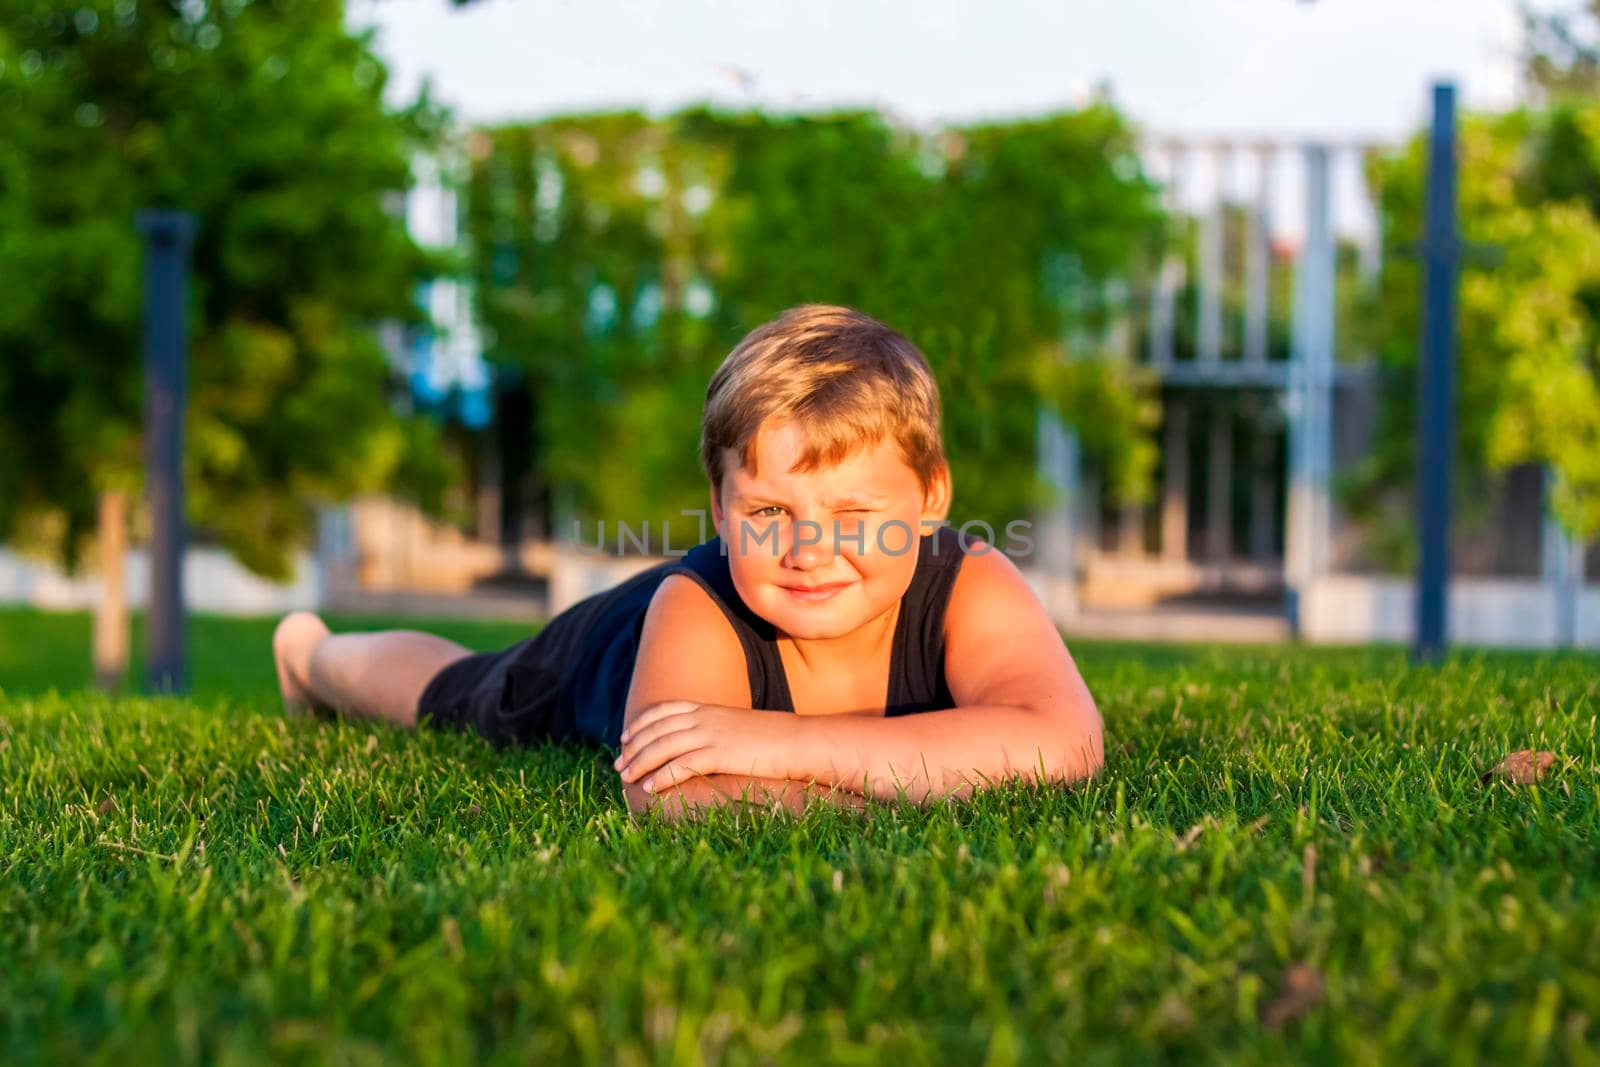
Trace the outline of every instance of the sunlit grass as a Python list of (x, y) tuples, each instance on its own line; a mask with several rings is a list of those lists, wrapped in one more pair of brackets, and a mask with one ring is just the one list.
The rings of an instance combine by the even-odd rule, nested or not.
[[(779, 816), (719, 813), (702, 825), (664, 827), (631, 818), (604, 755), (574, 748), (498, 753), (471, 737), (281, 719), (274, 703), (266, 621), (199, 620), (193, 630), (195, 697), (110, 699), (86, 692), (88, 622), (82, 618), (0, 613), (0, 1060), (570, 1061), (1146, 1062), (1159, 1058), (1588, 1060), (1600, 1038), (1599, 658), (1464, 655), (1438, 670), (1411, 670), (1398, 650), (1075, 648), (1108, 725), (1107, 772), (1078, 791), (995, 790), (966, 805)], [(1479, 780), (1508, 751), (1553, 750), (1559, 766), (1537, 786)], [(520, 628), (480, 625), (450, 631), (480, 648), (515, 640)], [(1291, 968), (1311, 985), (1285, 994)]]

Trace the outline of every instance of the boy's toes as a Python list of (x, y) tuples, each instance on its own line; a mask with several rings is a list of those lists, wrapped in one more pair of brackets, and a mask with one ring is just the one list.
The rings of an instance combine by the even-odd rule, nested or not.
[(280, 690), (286, 714), (293, 716), (306, 713), (313, 705), (304, 683), (311, 652), (317, 642), (330, 633), (329, 629), (316, 614), (306, 611), (295, 611), (280, 621), (273, 634), (273, 651)]

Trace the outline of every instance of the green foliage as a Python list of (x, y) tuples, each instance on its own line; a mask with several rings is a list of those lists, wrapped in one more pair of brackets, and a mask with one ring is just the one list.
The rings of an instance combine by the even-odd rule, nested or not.
[(71, 560), (93, 520), (95, 495), (109, 488), (137, 489), (141, 478), (141, 248), (132, 217), (142, 207), (171, 206), (198, 214), (190, 324), (191, 349), (186, 461), (190, 519), (261, 573), (281, 576), (310, 525), (310, 502), (391, 484), (404, 469), (424, 496), (436, 496), (444, 477), (432, 428), (393, 415), (388, 361), (373, 331), (380, 319), (417, 320), (411, 292), (430, 267), (384, 199), (406, 188), (410, 152), (436, 134), (440, 117), (425, 98), (401, 114), (381, 102), (385, 73), (365, 38), (347, 33), (339, 0), (227, 0), (212, 4), (98, 0), (68, 9), (45, 0), (0, 0), (0, 293), (0, 537), (19, 537)]
[(1156, 416), (1149, 386), (1127, 363), (1105, 358), (1105, 328), (1123, 309), (1105, 295), (1156, 237), (1159, 219), (1152, 186), (1140, 175), (1131, 130), (1108, 106), (1033, 121), (917, 133), (897, 128), (872, 112), (787, 116), (691, 109), (659, 121), (636, 113), (580, 115), (480, 132), (472, 142), (469, 224), (493, 361), (521, 369), (550, 398), (539, 432), (547, 473), (567, 488), (580, 515), (656, 522), (705, 503), (705, 484), (694, 458), (705, 383), (742, 333), (797, 302), (830, 302), (858, 307), (902, 330), (928, 355), (943, 391), (946, 441), (956, 486), (954, 521), (983, 517), (998, 526), (1033, 511), (1043, 490), (1035, 471), (1036, 420), (1040, 403), (1061, 412), (1105, 463), (1112, 488), (1130, 498), (1145, 492), (1156, 457), (1148, 437)]
[(1528, 84), (1552, 98), (1572, 96), (1600, 97), (1600, 0), (1583, 0), (1579, 3), (1570, 3), (1563, 9), (1534, 9), (1525, 4), (1521, 7), (1524, 30), (1524, 69)]
[[(1411, 670), (1401, 649), (1165, 648), (1075, 643), (1074, 652), (1107, 720), (1106, 775), (1076, 791), (1005, 787), (942, 809), (811, 810), (800, 818), (719, 812), (702, 825), (666, 826), (629, 817), (607, 756), (576, 746), (497, 752), (473, 737), (281, 718), (272, 689), (268, 621), (200, 619), (193, 631), (198, 698), (114, 701), (80, 691), (0, 696), (0, 1057), (5, 1062), (506, 1062), (1288, 1063), (1587, 1062), (1600, 1039), (1600, 746), (1594, 724), (1600, 677), (1595, 656), (1458, 653), (1437, 670)], [(16, 663), (62, 662), (61, 686), (79, 682), (86, 619), (0, 611), (0, 677), (10, 687)], [(1554, 772), (1535, 788), (1479, 781), (1510, 750), (1554, 751)], [(1285, 1009), (1286, 975), (1297, 964), (1320, 972), (1322, 994)], [(452, 632), (484, 648), (522, 635), (482, 625)]]
[[(1487, 251), (1466, 256), (1460, 290), (1458, 386), (1457, 497), (1469, 506), (1485, 500), (1488, 475), (1521, 463), (1539, 463), (1554, 472), (1552, 507), (1566, 528), (1583, 541), (1600, 535), (1600, 105), (1571, 103), (1545, 111), (1466, 117), (1460, 129), (1460, 215), (1463, 240)], [(1391, 379), (1375, 449), (1352, 482), (1352, 499), (1375, 516), (1394, 504), (1393, 489), (1410, 485), (1414, 475), (1415, 377), (1420, 341), (1421, 266), (1414, 249), (1421, 236), (1426, 159), (1424, 141), (1418, 137), (1405, 151), (1374, 162), (1387, 249), (1377, 311), (1382, 343), (1377, 352)]]

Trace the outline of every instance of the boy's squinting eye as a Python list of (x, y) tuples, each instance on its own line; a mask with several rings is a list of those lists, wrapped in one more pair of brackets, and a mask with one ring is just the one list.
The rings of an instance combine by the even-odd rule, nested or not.
[[(750, 514), (754, 516), (765, 516), (765, 513), (770, 512), (783, 510), (782, 506), (776, 505), (770, 505), (755, 509)], [(873, 513), (871, 508), (848, 508), (840, 510), (842, 514), (869, 514)]]

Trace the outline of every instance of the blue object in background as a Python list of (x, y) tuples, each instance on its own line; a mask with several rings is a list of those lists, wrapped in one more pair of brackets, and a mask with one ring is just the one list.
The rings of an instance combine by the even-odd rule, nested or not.
[(1457, 293), (1460, 250), (1457, 231), (1455, 87), (1442, 82), (1434, 86), (1423, 254), (1424, 297), (1417, 478), (1420, 546), (1413, 659), (1419, 662), (1440, 660), (1448, 647), (1448, 586), (1450, 567), (1450, 526), (1453, 467)]
[[(445, 322), (411, 331), (406, 348), (409, 384), (412, 397), (418, 410), (428, 412), (441, 419), (455, 419), (472, 429), (483, 429), (491, 420), (490, 375), (480, 350), (474, 350), (469, 357), (479, 371), (476, 382), (464, 381), (458, 376), (446, 381), (437, 371), (441, 355), (449, 352), (445, 338), (461, 328), (460, 324)], [(433, 319), (431, 303), (435, 282), (417, 285), (415, 300), (419, 307)], [(447, 372), (460, 370), (446, 366)]]
[(183, 562), (186, 539), (182, 460), (187, 368), (187, 283), (196, 217), (189, 213), (166, 210), (139, 211), (135, 221), (144, 240), (145, 412), (144, 420), (148, 497), (151, 514), (150, 587), (148, 615), (146, 688), (156, 693), (179, 694), (187, 691), (184, 636), (186, 620), (183, 587)]

